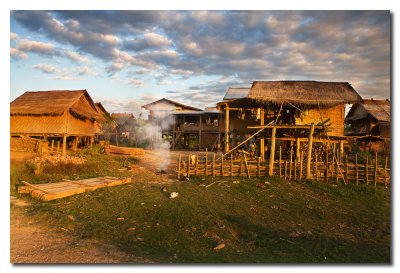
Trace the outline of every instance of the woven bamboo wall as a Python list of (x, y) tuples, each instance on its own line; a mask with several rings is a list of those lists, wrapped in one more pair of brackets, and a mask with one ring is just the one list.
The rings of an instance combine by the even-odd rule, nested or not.
[(344, 107), (341, 103), (340, 105), (334, 106), (329, 108), (313, 109), (308, 110), (305, 115), (301, 118), (296, 118), (296, 125), (301, 125), (314, 123), (323, 121), (330, 118), (329, 123), (333, 124), (329, 127), (330, 132), (327, 133), (331, 136), (344, 136), (344, 121), (345, 115), (344, 111), (345, 111)]
[(96, 132), (95, 124), (93, 121), (87, 120), (81, 120), (74, 117), (70, 114), (69, 113), (67, 134), (70, 135), (77, 135), (90, 136), (94, 136)]
[(65, 120), (66, 116), (65, 114), (62, 116), (10, 116), (10, 133), (13, 134), (61, 134), (65, 133)]

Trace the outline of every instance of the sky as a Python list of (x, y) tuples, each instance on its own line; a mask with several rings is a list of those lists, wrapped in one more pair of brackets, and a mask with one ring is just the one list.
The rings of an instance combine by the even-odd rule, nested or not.
[(95, 101), (100, 101), (109, 112), (132, 112), (137, 116), (143, 112), (142, 105), (165, 97), (185, 104), (204, 109), (221, 101), (228, 87), (249, 87), (254, 80), (305, 80), (349, 82), (363, 98), (390, 99), (390, 38), (391, 15), (389, 11), (147, 11), (36, 11), (11, 11), (10, 50), (11, 61), (10, 102), (26, 91), (86, 89)]

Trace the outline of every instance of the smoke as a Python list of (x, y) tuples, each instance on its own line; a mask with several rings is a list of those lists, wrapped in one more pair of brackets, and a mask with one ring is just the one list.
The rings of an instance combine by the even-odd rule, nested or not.
[(167, 170), (171, 160), (170, 149), (170, 143), (167, 138), (163, 138), (162, 131), (170, 129), (173, 124), (173, 117), (166, 112), (163, 111), (155, 116), (156, 120), (149, 121), (145, 124), (136, 128), (136, 136), (138, 145), (145, 148), (154, 150), (156, 156), (159, 160), (159, 171), (165, 171)]

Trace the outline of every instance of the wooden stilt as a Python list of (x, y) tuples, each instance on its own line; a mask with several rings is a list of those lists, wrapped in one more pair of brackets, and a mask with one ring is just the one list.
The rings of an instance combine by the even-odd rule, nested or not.
[(207, 173), (208, 165), (208, 152), (206, 148), (205, 159), (205, 169), (204, 173), (205, 171), (205, 176), (207, 176), (208, 172)]
[(67, 140), (67, 136), (65, 133), (63, 136), (63, 141), (62, 154), (65, 155), (66, 155), (66, 151), (67, 143), (66, 144)]
[(299, 176), (299, 181), (303, 180), (302, 179), (303, 167), (303, 151), (301, 151), (300, 163)]
[(199, 158), (198, 157), (198, 153), (196, 153), (195, 158), (195, 175), (198, 176), (198, 162)]
[(54, 149), (54, 139), (52, 139), (51, 144), (51, 153), (53, 153)]
[(287, 175), (287, 171), (288, 163), (286, 159), (285, 161), (285, 166), (284, 175), (284, 179), (287, 180), (288, 176)]
[(230, 160), (230, 176), (233, 177), (233, 156), (231, 153)]
[(300, 149), (301, 143), (299, 138), (296, 138), (296, 155), (295, 159), (298, 164), (300, 157)]
[(293, 153), (293, 142), (291, 142), (290, 158), (290, 162), (289, 173), (289, 180), (291, 180), (292, 174), (292, 169)]
[[(263, 137), (261, 137), (260, 140), (260, 156), (263, 162), (265, 159), (265, 141)], [(260, 125), (263, 126), (265, 121), (265, 113), (264, 108), (260, 108)]]
[(349, 182), (349, 174), (348, 161), (348, 157), (349, 156), (345, 155), (345, 180), (347, 185)]
[(317, 153), (315, 150), (314, 155), (315, 159), (314, 162), (314, 166), (315, 172), (314, 177), (318, 182), (318, 173), (317, 158)]
[(224, 157), (221, 157), (221, 177), (224, 177)]
[(312, 153), (313, 141), (314, 127), (314, 123), (311, 123), (309, 135), (308, 141), (307, 158), (306, 175), (306, 179), (310, 179), (311, 177), (311, 165)]
[(328, 178), (329, 174), (329, 158), (328, 145), (330, 144), (326, 144), (326, 157), (325, 162), (326, 168), (325, 177), (325, 181), (328, 182), (329, 176)]
[(59, 152), (60, 150), (60, 141), (58, 141), (60, 140), (56, 141), (56, 151)]
[(298, 158), (295, 158), (294, 165), (294, 178), (295, 182), (297, 178), (297, 167), (299, 160)]
[(229, 109), (230, 108), (226, 107), (225, 112), (225, 148), (224, 152), (225, 151), (226, 154), (229, 150)]
[(276, 127), (273, 127), (272, 129), (271, 144), (270, 153), (269, 164), (268, 175), (271, 176), (273, 175), (274, 160), (275, 152), (276, 133)]
[(257, 172), (257, 177), (260, 177), (260, 169), (261, 161), (261, 157), (258, 157)]
[(247, 177), (250, 178), (250, 174), (248, 164), (247, 159), (245, 154), (243, 154), (244, 161), (246, 170)]

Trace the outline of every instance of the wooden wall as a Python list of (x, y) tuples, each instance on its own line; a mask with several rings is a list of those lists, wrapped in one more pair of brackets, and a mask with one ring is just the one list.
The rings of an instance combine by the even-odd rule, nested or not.
[(66, 119), (66, 114), (60, 116), (10, 116), (10, 134), (45, 134), (49, 133), (56, 134), (61, 134), (65, 133), (66, 125), (65, 123)]

